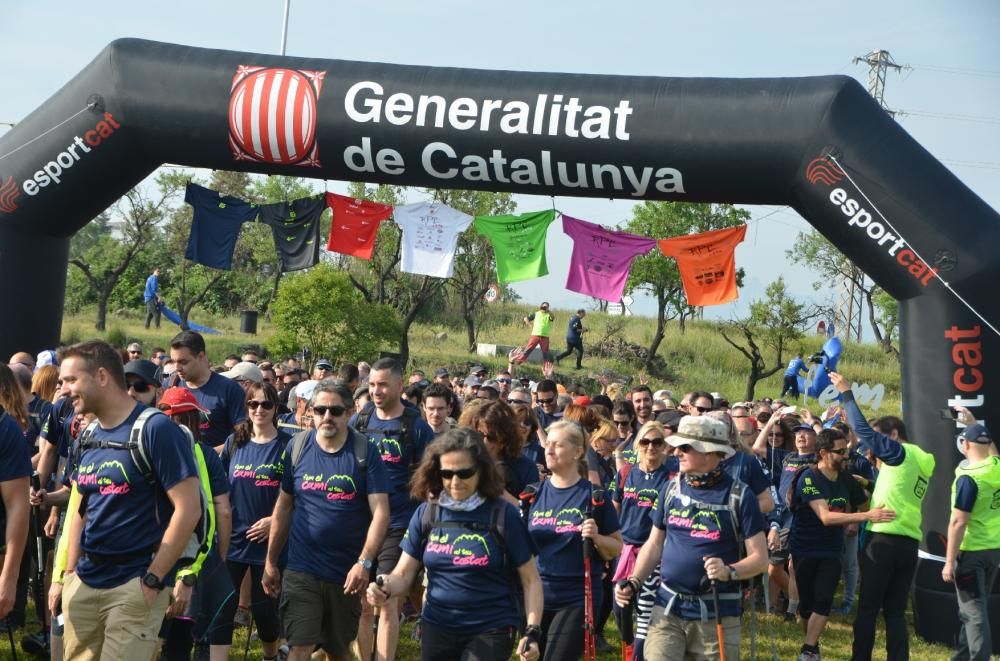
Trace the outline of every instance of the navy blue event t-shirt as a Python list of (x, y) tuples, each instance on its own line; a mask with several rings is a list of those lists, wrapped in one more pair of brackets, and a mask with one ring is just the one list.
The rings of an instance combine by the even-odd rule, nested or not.
[(613, 501), (619, 505), (619, 518), (624, 542), (631, 545), (641, 545), (646, 541), (651, 530), (654, 514), (658, 509), (658, 504), (671, 477), (669, 467), (664, 463), (648, 474), (637, 464), (630, 469), (623, 481), (620, 472), (611, 485)]
[(351, 429), (343, 446), (334, 453), (326, 452), (317, 444), (315, 430), (307, 437), (297, 464), (293, 470), (290, 451), (285, 453), (281, 488), (295, 497), (290, 533), (288, 539), (288, 569), (309, 574), (325, 581), (341, 585), (362, 551), (372, 517), (367, 495), (390, 492), (390, 483), (383, 463), (376, 447), (369, 442), (364, 490), (359, 492), (358, 487), (362, 480), (361, 469), (355, 456), (353, 434), (357, 433)]
[(224, 270), (231, 270), (234, 249), (243, 223), (252, 221), (257, 217), (259, 210), (256, 205), (232, 196), (225, 195), (193, 183), (188, 183), (184, 201), (193, 206), (193, 213), (191, 231), (185, 255), (186, 258), (212, 268)]
[[(556, 610), (570, 606), (581, 606), (584, 602), (583, 540), (579, 530), (587, 512), (591, 510), (592, 484), (582, 477), (575, 485), (564, 488), (555, 487), (550, 480), (544, 481), (529, 512), (528, 532), (538, 549), (537, 563), (543, 586), (545, 610)], [(593, 515), (600, 535), (610, 535), (619, 530), (618, 516), (611, 503), (605, 500), (605, 504), (594, 510)], [(591, 563), (593, 603), (601, 603), (602, 562), (595, 551), (594, 559)]]
[(757, 495), (769, 490), (771, 485), (760, 464), (756, 457), (738, 451), (732, 456), (720, 462), (724, 471), (734, 478), (740, 480), (749, 486), (752, 492)]
[(798, 469), (816, 463), (816, 454), (809, 454), (787, 453), (782, 462), (778, 490), (778, 498), (775, 503), (775, 508), (769, 515), (769, 520), (778, 522), (781, 528), (790, 528), (792, 520), (792, 514), (787, 505), (787, 499), (793, 480)]
[[(721, 482), (710, 488), (693, 488), (681, 477), (679, 490), (663, 501), (661, 513), (654, 518), (654, 525), (667, 533), (661, 559), (661, 585), (676, 593), (688, 595), (704, 595), (709, 613), (713, 613), (712, 599), (704, 568), (704, 556), (719, 557), (725, 564), (730, 565), (739, 560), (742, 541), (738, 539), (731, 512), (699, 507), (698, 503), (713, 505), (728, 505), (733, 479), (723, 471)], [(764, 530), (765, 522), (756, 497), (746, 488), (740, 502), (738, 516), (741, 537), (745, 540)], [(677, 599), (671, 613), (685, 620), (701, 619), (701, 611), (698, 602)], [(741, 610), (740, 600), (725, 599), (719, 603), (722, 616), (739, 617)], [(739, 584), (726, 581), (717, 582), (719, 593), (739, 593)], [(656, 597), (657, 606), (666, 606), (670, 599), (669, 593), (662, 586)]]
[[(377, 450), (380, 455), (392, 487), (389, 491), (390, 507), (390, 529), (406, 529), (419, 502), (410, 499), (409, 482), (411, 474), (410, 466), (419, 464), (425, 448), (434, 438), (433, 432), (427, 423), (418, 417), (414, 418), (408, 433), (410, 442), (402, 443), (400, 417), (387, 420), (379, 419), (376, 412), (372, 410), (364, 433)], [(350, 424), (353, 428), (359, 417), (356, 413), (350, 420)]]
[(518, 602), (522, 598), (517, 568), (531, 560), (536, 550), (518, 510), (514, 505), (500, 500), (503, 509), (505, 542), (502, 546), (494, 531), (489, 530), (494, 504), (490, 500), (468, 513), (437, 507), (440, 522), (469, 522), (481, 524), (478, 529), (432, 527), (425, 539), (420, 521), (428, 503), (419, 504), (400, 547), (403, 551), (423, 564), (427, 570), (428, 580), (422, 615), (424, 620), (455, 635), (473, 635), (496, 628), (518, 626), (523, 609)]
[(228, 559), (247, 564), (263, 566), (266, 558), (267, 540), (252, 542), (246, 536), (247, 530), (260, 519), (271, 516), (279, 494), (284, 470), (284, 455), (286, 446), (290, 439), (289, 434), (279, 431), (276, 437), (267, 443), (256, 443), (251, 440), (236, 448), (231, 437), (226, 442), (221, 457), (222, 463), (226, 466), (230, 489), (230, 499), (232, 511), (232, 535), (228, 553)]
[(188, 388), (200, 405), (208, 410), (208, 421), (201, 424), (201, 440), (214, 447), (221, 445), (232, 432), (236, 425), (246, 420), (246, 394), (242, 387), (234, 381), (213, 372), (204, 384), (196, 388), (181, 382), (181, 386)]
[(501, 466), (503, 474), (505, 478), (505, 485), (508, 492), (516, 498), (522, 493), (527, 485), (539, 482), (539, 475), (537, 465), (530, 459), (522, 454), (517, 457), (512, 461), (505, 459)]
[[(31, 459), (28, 447), (25, 443), (21, 428), (14, 418), (3, 412), (0, 416), (0, 483), (30, 476), (32, 472)], [(6, 512), (1, 499), (0, 502), (0, 534), (5, 533)]]
[[(98, 589), (113, 588), (144, 574), (170, 520), (173, 509), (165, 492), (187, 478), (199, 476), (190, 441), (184, 432), (165, 415), (153, 415), (145, 424), (141, 440), (161, 488), (150, 487), (132, 461), (130, 451), (104, 448), (87, 449), (80, 457), (73, 476), (82, 497), (86, 520), (81, 539), (82, 556), (76, 567), (77, 576), (88, 586)], [(145, 406), (137, 403), (129, 417), (115, 428), (105, 429), (98, 424), (93, 433), (93, 440), (127, 441), (134, 423)], [(90, 555), (115, 557), (113, 562), (95, 561)]]
[(817, 516), (809, 503), (814, 500), (824, 499), (830, 512), (845, 513), (867, 503), (867, 497), (855, 480), (845, 473), (840, 473), (835, 481), (831, 481), (817, 469), (804, 468), (795, 485), (795, 494), (790, 537), (790, 551), (793, 557), (828, 559), (840, 559), (844, 543), (844, 527), (840, 525), (826, 526)]

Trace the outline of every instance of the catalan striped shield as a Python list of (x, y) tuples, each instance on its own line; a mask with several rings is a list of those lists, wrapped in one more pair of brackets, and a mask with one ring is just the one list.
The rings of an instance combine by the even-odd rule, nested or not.
[(229, 109), (229, 140), (234, 159), (288, 165), (320, 167), (316, 137), (317, 102), (325, 72), (247, 66), (240, 65), (233, 79)]

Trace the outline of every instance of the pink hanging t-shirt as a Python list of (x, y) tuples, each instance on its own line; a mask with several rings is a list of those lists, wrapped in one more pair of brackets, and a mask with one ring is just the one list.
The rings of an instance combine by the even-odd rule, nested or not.
[(566, 285), (569, 290), (613, 302), (620, 302), (634, 257), (650, 252), (656, 245), (657, 240), (619, 231), (610, 230), (600, 225), (578, 219), (562, 214), (563, 232), (572, 239), (574, 244)]

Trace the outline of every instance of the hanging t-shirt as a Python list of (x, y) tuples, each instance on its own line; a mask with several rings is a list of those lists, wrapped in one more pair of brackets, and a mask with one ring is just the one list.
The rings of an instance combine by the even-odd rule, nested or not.
[(453, 273), (454, 259), (459, 234), (465, 230), (473, 220), (471, 216), (443, 204), (434, 202), (420, 202), (395, 207), (393, 214), (396, 223), (402, 231), (402, 244), (400, 270), (404, 272), (441, 278), (450, 278)]
[(184, 200), (194, 208), (191, 231), (185, 257), (190, 260), (212, 268), (227, 270), (231, 269), (234, 249), (243, 223), (253, 221), (258, 215), (259, 207), (236, 197), (223, 195), (194, 183), (188, 183)]
[(612, 302), (620, 302), (634, 257), (650, 252), (656, 245), (657, 240), (619, 231), (610, 230), (600, 225), (563, 215), (563, 232), (573, 240), (573, 250), (566, 285), (566, 289)]
[(326, 200), (333, 213), (327, 250), (368, 260), (372, 257), (375, 239), (381, 222), (391, 216), (393, 211), (393, 206), (362, 199), (353, 198), (333, 193), (326, 193)]
[(226, 442), (220, 459), (226, 467), (230, 486), (230, 497), (232, 512), (232, 535), (227, 559), (243, 563), (263, 566), (266, 557), (267, 539), (256, 542), (249, 540), (246, 535), (250, 527), (260, 519), (271, 516), (278, 497), (284, 466), (283, 458), (290, 435), (279, 430), (277, 436), (268, 443), (257, 443), (249, 441), (237, 448), (230, 437)]
[[(341, 585), (362, 551), (372, 518), (367, 495), (387, 492), (390, 486), (379, 452), (373, 444), (367, 444), (366, 476), (362, 481), (361, 470), (354, 453), (354, 433), (350, 431), (343, 446), (335, 452), (327, 452), (316, 443), (316, 434), (313, 430), (306, 439), (297, 463), (293, 468), (290, 453), (285, 452), (281, 489), (294, 496), (295, 500), (288, 540), (288, 569), (308, 574), (330, 583)], [(358, 484), (364, 484), (365, 491), (357, 492)]]
[(320, 219), (327, 206), (324, 196), (319, 195), (286, 202), (260, 205), (260, 220), (271, 227), (282, 273), (314, 267), (319, 261), (319, 233)]
[(546, 255), (546, 235), (549, 226), (556, 216), (555, 209), (541, 212), (531, 212), (518, 215), (481, 216), (475, 217), (475, 226), (478, 232), (490, 239), (493, 244), (496, 259), (498, 279), (501, 284), (537, 278), (548, 274)]
[[(537, 565), (542, 580), (545, 610), (554, 610), (582, 604), (584, 600), (584, 582), (583, 543), (580, 529), (586, 511), (591, 510), (592, 484), (582, 477), (575, 485), (564, 488), (555, 487), (549, 479), (543, 482), (529, 513), (529, 532), (538, 549)], [(593, 517), (601, 535), (610, 535), (619, 530), (618, 516), (610, 502), (605, 501), (604, 505), (594, 510)], [(596, 552), (591, 564), (593, 603), (600, 603), (602, 596), (602, 563)]]
[(746, 225), (736, 227), (660, 240), (659, 247), (664, 256), (676, 258), (688, 304), (692, 306), (705, 306), (723, 304), (739, 298), (736, 282), (735, 248), (745, 237)]
[(536, 550), (518, 510), (513, 504), (503, 503), (504, 531), (503, 544), (489, 527), (493, 514), (494, 503), (487, 501), (468, 513), (438, 507), (438, 521), (443, 522), (470, 522), (480, 525), (479, 529), (433, 527), (425, 537), (421, 522), (426, 503), (421, 504), (412, 518), (401, 546), (403, 551), (424, 564), (428, 575), (428, 584), (421, 618), (458, 636), (475, 635), (493, 629), (518, 626), (522, 598), (517, 568), (531, 560)]

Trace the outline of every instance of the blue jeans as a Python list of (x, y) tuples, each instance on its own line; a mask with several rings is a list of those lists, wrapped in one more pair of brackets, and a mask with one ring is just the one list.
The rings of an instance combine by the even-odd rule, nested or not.
[(845, 535), (845, 543), (841, 558), (842, 574), (844, 586), (841, 603), (841, 608), (848, 611), (854, 604), (858, 578), (858, 535), (851, 536)]
[(1000, 549), (962, 552), (959, 557), (955, 578), (961, 628), (959, 632), (958, 647), (952, 661), (990, 661), (992, 648), (991, 631), (988, 615), (988, 600), (991, 588), (996, 577), (1000, 560)]

